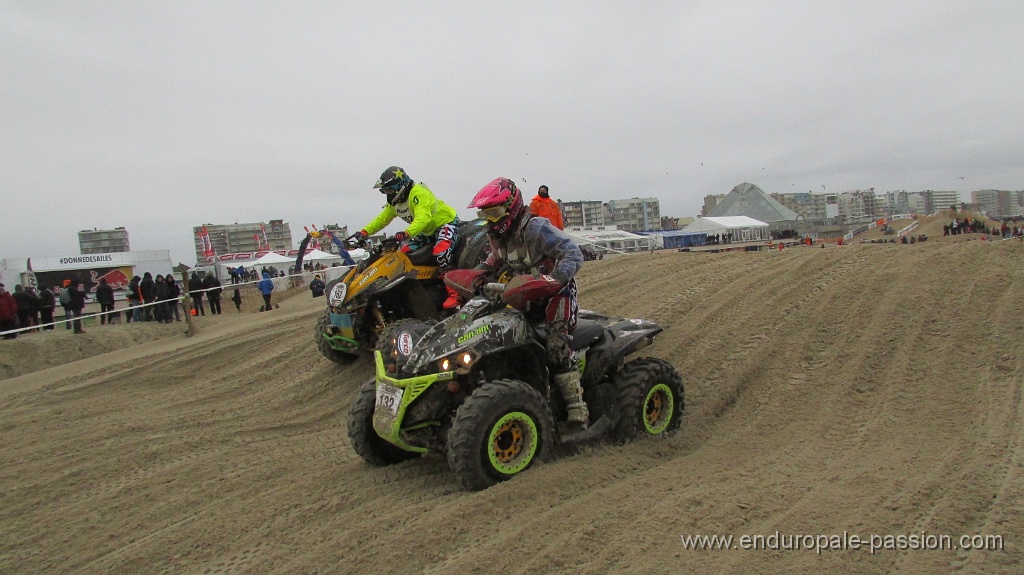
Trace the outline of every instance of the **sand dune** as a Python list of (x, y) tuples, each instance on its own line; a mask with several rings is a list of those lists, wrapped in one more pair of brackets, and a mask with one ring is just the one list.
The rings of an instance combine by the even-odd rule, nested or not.
[[(0, 363), (21, 375), (0, 381), (0, 573), (280, 574), (341, 573), (1021, 573), (1024, 528), (1024, 243), (941, 237), (941, 230), (922, 245), (870, 244), (751, 253), (708, 254), (661, 252), (587, 262), (580, 276), (582, 307), (661, 322), (666, 332), (644, 353), (670, 360), (683, 375), (688, 402), (683, 428), (670, 439), (590, 447), (531, 469), (515, 479), (478, 493), (460, 491), (443, 458), (430, 457), (383, 469), (365, 466), (349, 447), (345, 427), (349, 398), (371, 371), (368, 361), (342, 368), (322, 358), (311, 343), (313, 325), (324, 303), (300, 293), (271, 313), (204, 317), (199, 337), (132, 331), (152, 326), (117, 326), (119, 345), (101, 348), (102, 328), (76, 339), (61, 333), (0, 342)], [(1001, 536), (1003, 550), (745, 550), (694, 550), (683, 547), (681, 535), (772, 535), (951, 535)], [(54, 366), (53, 356), (75, 361)]]

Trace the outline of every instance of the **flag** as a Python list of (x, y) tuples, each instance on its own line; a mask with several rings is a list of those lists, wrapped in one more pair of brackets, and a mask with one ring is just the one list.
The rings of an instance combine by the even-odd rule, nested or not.
[(214, 255), (214, 251), (212, 246), (212, 242), (210, 239), (208, 230), (204, 224), (199, 233), (203, 248), (203, 253), (205, 257), (209, 258)]
[(32, 268), (31, 258), (27, 258), (27, 280), (28, 286), (35, 290), (38, 286), (37, 279)]

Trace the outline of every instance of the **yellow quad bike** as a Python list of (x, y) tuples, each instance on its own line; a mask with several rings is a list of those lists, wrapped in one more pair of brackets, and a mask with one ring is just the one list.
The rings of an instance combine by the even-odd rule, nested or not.
[[(368, 249), (365, 256), (342, 277), (329, 283), (326, 288), (328, 308), (316, 323), (315, 338), (317, 347), (324, 356), (338, 364), (347, 364), (364, 355), (370, 358), (380, 334), (390, 325), (400, 319), (438, 320), (449, 314), (442, 307), (446, 291), (430, 244), (405, 254), (400, 248), (402, 244), (393, 238), (386, 238)], [(459, 237), (454, 256), (458, 268), (472, 268), (486, 256), (488, 244), (484, 220), (472, 220), (460, 224)], [(351, 236), (344, 241), (353, 248)]]

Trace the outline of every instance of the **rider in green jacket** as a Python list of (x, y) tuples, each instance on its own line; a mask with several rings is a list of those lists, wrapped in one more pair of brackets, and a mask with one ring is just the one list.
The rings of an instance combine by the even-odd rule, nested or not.
[[(381, 213), (356, 234), (356, 239), (360, 242), (389, 225), (397, 216), (408, 224), (406, 230), (395, 234), (396, 239), (404, 242), (402, 250), (408, 253), (429, 243), (433, 245), (433, 253), (441, 270), (441, 277), (455, 265), (453, 253), (458, 242), (458, 230), (459, 220), (455, 210), (436, 197), (426, 185), (414, 182), (403, 169), (397, 166), (391, 166), (384, 171), (374, 186), (387, 196), (387, 203)], [(446, 310), (459, 306), (459, 297), (447, 284), (448, 296), (443, 306)]]

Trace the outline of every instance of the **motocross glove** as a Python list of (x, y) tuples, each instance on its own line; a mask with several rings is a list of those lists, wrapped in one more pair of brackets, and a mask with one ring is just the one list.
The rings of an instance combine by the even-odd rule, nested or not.
[(352, 235), (352, 237), (356, 244), (360, 246), (364, 246), (369, 235), (365, 230), (361, 230)]
[(409, 238), (409, 234), (407, 232), (403, 231), (399, 231), (394, 235), (394, 239), (399, 242), (403, 242)]

